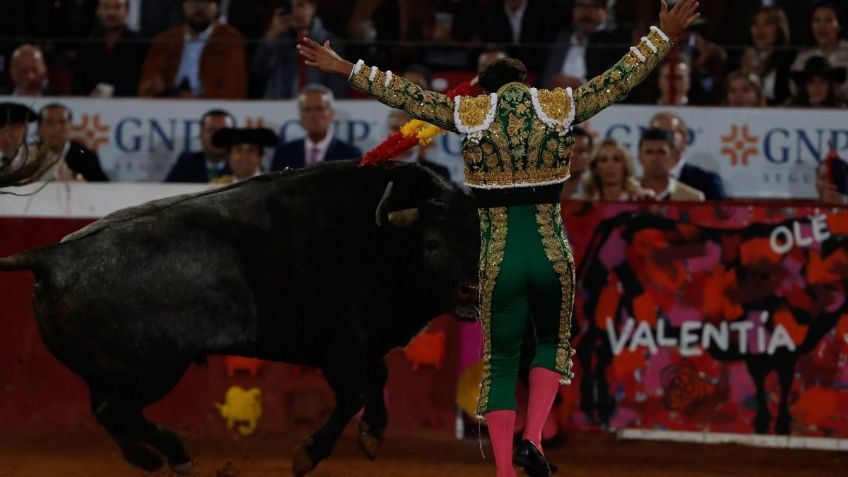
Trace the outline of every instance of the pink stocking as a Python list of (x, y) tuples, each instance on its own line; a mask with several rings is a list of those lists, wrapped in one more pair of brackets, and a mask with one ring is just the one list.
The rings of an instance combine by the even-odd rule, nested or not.
[(512, 410), (499, 410), (490, 412), (484, 415), (491, 441), (497, 470), (497, 477), (517, 477), (512, 463), (513, 453), (512, 447), (516, 413)]
[(526, 423), (523, 436), (525, 440), (529, 440), (541, 450), (542, 431), (559, 388), (560, 375), (556, 372), (540, 367), (531, 368), (529, 376), (529, 397)]

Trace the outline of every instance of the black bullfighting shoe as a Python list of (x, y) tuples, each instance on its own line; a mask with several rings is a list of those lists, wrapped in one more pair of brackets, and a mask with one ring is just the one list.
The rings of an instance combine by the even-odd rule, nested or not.
[(513, 459), (514, 464), (523, 468), (526, 474), (531, 477), (551, 477), (551, 474), (557, 470), (556, 466), (550, 465), (542, 454), (534, 444), (528, 440), (524, 440), (517, 445), (515, 451)]

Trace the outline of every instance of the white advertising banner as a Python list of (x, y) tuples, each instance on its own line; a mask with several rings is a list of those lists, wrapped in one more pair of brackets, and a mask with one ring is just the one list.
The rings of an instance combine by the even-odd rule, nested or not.
[[(815, 198), (815, 167), (826, 155), (831, 143), (843, 158), (848, 157), (848, 112), (841, 110), (749, 109), (687, 107), (671, 108), (685, 119), (690, 131), (687, 161), (721, 174), (730, 197), (781, 198)], [(114, 181), (161, 181), (180, 152), (199, 150), (200, 116), (209, 109), (220, 108), (230, 111), (236, 118), (239, 126), (264, 126), (273, 129), (286, 141), (302, 137), (296, 103), (292, 101), (217, 101), (65, 98), (38, 98), (29, 103), (35, 109), (55, 100), (66, 105), (73, 111), (73, 136), (99, 153), (106, 174)], [(371, 149), (386, 137), (388, 108), (374, 101), (362, 100), (344, 100), (336, 103), (337, 115), (334, 130), (336, 136), (357, 146), (364, 151)], [(596, 139), (611, 137), (623, 143), (637, 159), (638, 138), (653, 114), (670, 109), (653, 106), (615, 106), (602, 112), (585, 125)], [(438, 139), (434, 147), (428, 151), (428, 157), (449, 167), (455, 180), (462, 181), (462, 168), (458, 158), (460, 135), (448, 134)], [(21, 98), (0, 98), (4, 101)]]

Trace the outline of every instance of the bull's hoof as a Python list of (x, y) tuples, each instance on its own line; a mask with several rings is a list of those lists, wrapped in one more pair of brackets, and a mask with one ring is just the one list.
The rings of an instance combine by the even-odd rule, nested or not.
[(300, 446), (295, 449), (293, 457), (293, 465), (292, 463), (293, 475), (296, 477), (302, 477), (315, 468), (318, 464), (312, 458), (305, 447)]
[(161, 455), (151, 447), (143, 443), (132, 441), (123, 442), (121, 446), (123, 453), (123, 457), (125, 461), (148, 472), (153, 472), (162, 468), (166, 464)]
[(359, 435), (358, 442), (360, 447), (367, 457), (372, 460), (376, 458), (382, 443), (380, 439), (366, 432), (361, 432)]
[(172, 471), (178, 474), (183, 475), (188, 475), (192, 474), (193, 470), (193, 465), (191, 461), (190, 461), (179, 464), (172, 464), (171, 467)]

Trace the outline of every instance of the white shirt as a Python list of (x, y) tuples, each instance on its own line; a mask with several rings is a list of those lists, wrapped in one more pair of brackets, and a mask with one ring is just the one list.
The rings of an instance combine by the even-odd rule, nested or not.
[(513, 42), (514, 45), (520, 43), (521, 32), (523, 17), (526, 11), (527, 5), (527, 1), (526, 1), (513, 12), (507, 5), (505, 1), (504, 8), (508, 21), (510, 22)]
[(316, 143), (312, 142), (310, 138), (307, 135), (304, 142), (305, 146), (305, 161), (304, 165), (307, 166), (312, 165), (311, 158), (311, 153), (314, 147), (318, 149), (317, 158), (314, 163), (315, 164), (323, 162), (330, 142), (333, 136), (333, 132), (329, 130), (323, 139)]
[(126, 21), (128, 28), (134, 31), (141, 31), (141, 6), (142, 0), (129, 0), (128, 3), (128, 15)]
[(48, 160), (56, 160), (52, 167), (43, 173), (41, 177), (46, 178), (51, 178), (57, 180), (68, 180), (73, 178), (73, 174), (67, 164), (65, 159), (70, 149), (71, 145), (69, 141), (64, 144), (64, 145), (58, 158), (52, 154), (48, 154)]
[(570, 45), (564, 62), (561, 71), (563, 74), (577, 78), (585, 83), (587, 80), (586, 49), (586, 41), (581, 39), (575, 32), (571, 36)]
[[(179, 86), (184, 79), (187, 79), (191, 92), (199, 96), (202, 92), (202, 86), (200, 80), (200, 61), (202, 53), (212, 33), (215, 24), (213, 22), (209, 27), (194, 38), (187, 30), (185, 35), (182, 55), (179, 68), (175, 76), (174, 87)], [(226, 72), (216, 72), (216, 74), (226, 74)]]

